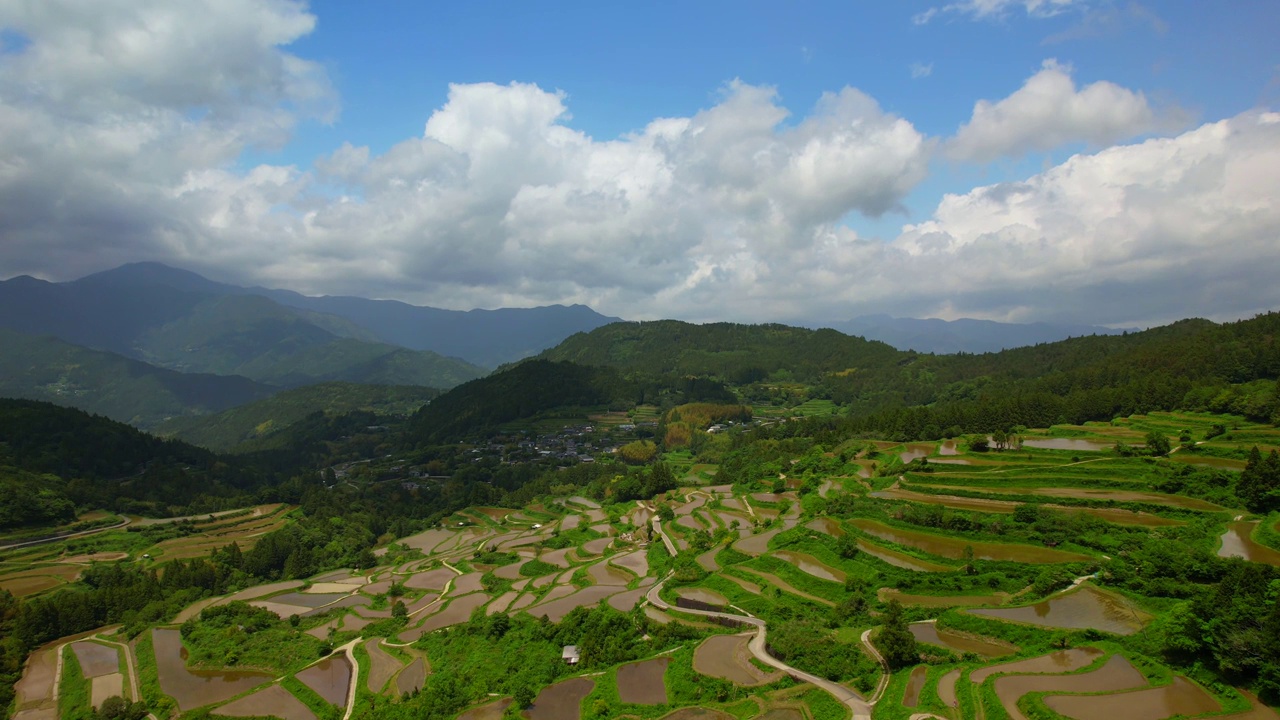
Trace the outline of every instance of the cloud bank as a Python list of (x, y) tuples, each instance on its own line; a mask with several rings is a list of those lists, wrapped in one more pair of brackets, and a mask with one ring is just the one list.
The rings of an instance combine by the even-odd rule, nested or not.
[[(1166, 127), (1141, 94), (1103, 81), (1077, 89), (1066, 68), (1050, 63), (1006, 99), (981, 103), (953, 139), (931, 138), (854, 87), (829, 93), (803, 115), (793, 115), (772, 88), (733, 81), (706, 108), (687, 117), (654, 118), (637, 132), (613, 139), (595, 139), (573, 128), (566, 94), (529, 84), (456, 84), (417, 135), (379, 154), (357, 141), (340, 146), (310, 166), (236, 167), (247, 148), (282, 146), (300, 121), (334, 121), (340, 103), (322, 67), (284, 49), (313, 28), (316, 19), (294, 2), (104, 2), (85, 6), (34, 0), (0, 6), (0, 26), (21, 35), (25, 46), (0, 58), (0, 271), (65, 279), (135, 260), (161, 260), (230, 280), (321, 293), (390, 297), (453, 309), (580, 302), (621, 317), (756, 321), (847, 318), (864, 312), (1140, 324), (1197, 314), (1233, 317), (1280, 304), (1280, 287), (1264, 274), (1280, 262), (1280, 123), (1274, 114), (1250, 113), (1131, 145), (1105, 146)], [(895, 214), (941, 155), (976, 163), (1075, 142), (1103, 147), (1032, 177), (945, 196), (927, 221), (907, 225), (896, 238), (862, 238), (844, 223), (850, 217)]]

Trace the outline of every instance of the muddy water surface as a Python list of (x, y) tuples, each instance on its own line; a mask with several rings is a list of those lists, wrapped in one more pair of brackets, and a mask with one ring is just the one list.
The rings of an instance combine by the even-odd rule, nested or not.
[(458, 716), (457, 720), (502, 720), (508, 707), (513, 701), (511, 698), (505, 698), (469, 710)]
[(960, 676), (961, 670), (957, 669), (948, 672), (940, 678), (937, 687), (937, 691), (939, 698), (943, 704), (949, 707), (958, 707), (958, 700), (956, 692), (956, 684)]
[(708, 638), (699, 645), (695, 652), (693, 664), (696, 671), (704, 675), (724, 679), (737, 684), (749, 686), (762, 684), (775, 678), (777, 673), (766, 674), (749, 662), (750, 652), (748, 648), (749, 636), (743, 635), (718, 635)]
[(372, 638), (364, 642), (364, 647), (370, 658), (370, 670), (365, 677), (366, 687), (372, 692), (380, 692), (387, 682), (402, 666), (399, 660), (385, 651), (381, 646), (380, 638)]
[(710, 589), (697, 587), (690, 588), (680, 588), (676, 590), (676, 594), (680, 597), (695, 601), (723, 607), (729, 604), (729, 600), (722, 595)]
[(116, 648), (89, 641), (74, 642), (70, 647), (81, 667), (83, 675), (88, 678), (119, 672), (119, 655)]
[(581, 702), (592, 690), (595, 685), (594, 681), (584, 678), (573, 678), (550, 686), (542, 690), (536, 698), (533, 705), (526, 711), (526, 716), (531, 720), (576, 720), (580, 718)]
[(1001, 605), (1009, 599), (1009, 595), (1005, 593), (997, 593), (990, 595), (968, 595), (946, 596), (913, 594), (903, 593), (893, 588), (883, 588), (879, 593), (881, 600), (885, 602), (895, 599), (904, 605), (914, 605), (924, 607), (941, 607), (995, 605)]
[(352, 675), (352, 666), (345, 656), (332, 656), (296, 674), (297, 678), (313, 690), (330, 704), (345, 707), (347, 694)]
[(794, 565), (804, 572), (820, 579), (841, 583), (845, 583), (846, 575), (843, 571), (825, 564), (811, 555), (803, 553), (784, 550), (773, 553), (774, 557)]
[(1240, 557), (1253, 562), (1263, 563), (1275, 566), (1280, 566), (1280, 552), (1269, 547), (1260, 544), (1252, 539), (1252, 535), (1259, 522), (1253, 521), (1235, 521), (1228, 524), (1228, 529), (1221, 539), (1221, 546), (1218, 551), (1219, 557)]
[(959, 654), (971, 652), (984, 657), (999, 657), (1012, 654), (1017, 651), (1017, 647), (999, 640), (964, 634), (948, 629), (939, 629), (934, 622), (916, 622), (909, 625), (910, 630), (917, 641), (949, 649)]
[(977, 615), (1041, 626), (1070, 629), (1093, 629), (1123, 635), (1130, 635), (1141, 629), (1150, 619), (1121, 597), (1097, 589), (1089, 584), (1029, 606), (994, 609), (982, 608), (964, 611)]
[(1122, 718), (1126, 720), (1163, 720), (1174, 715), (1195, 716), (1220, 710), (1220, 704), (1196, 684), (1180, 676), (1175, 676), (1171, 685), (1132, 692), (1087, 696), (1049, 696), (1044, 698), (1046, 705), (1057, 713), (1076, 720), (1095, 720), (1099, 718)]
[[(1014, 501), (921, 493), (897, 487), (893, 487), (882, 491), (872, 492), (871, 496), (880, 499), (900, 500), (941, 506), (956, 509), (991, 513), (1012, 514), (1021, 503)], [(1044, 505), (1056, 510), (1069, 513), (1080, 512), (1114, 523), (1150, 527), (1183, 525), (1185, 522), (1147, 513), (1141, 513), (1119, 508), (1091, 508), (1060, 505)], [(981, 488), (974, 489), (982, 492)]]
[(922, 665), (914, 668), (910, 675), (904, 692), (903, 701), (903, 706), (913, 708), (918, 704), (920, 695), (924, 687), (927, 677), (928, 667)]
[(807, 528), (830, 535), (834, 537), (840, 537), (846, 534), (839, 521), (828, 517), (820, 517), (813, 520), (806, 524)]
[[(1018, 699), (1030, 692), (1107, 692), (1142, 687), (1146, 685), (1145, 677), (1139, 672), (1121, 655), (1113, 655), (1102, 667), (1085, 673), (1058, 675), (1007, 675), (996, 678), (994, 685), (995, 694), (1013, 720), (1028, 720), (1017, 706)], [(1127, 720), (1134, 720), (1130, 715), (1108, 717), (1123, 717)]]
[(411, 693), (422, 688), (425, 681), (426, 667), (425, 660), (419, 656), (397, 675), (394, 683), (397, 694)]
[(253, 717), (268, 716), (280, 718), (284, 720), (316, 720), (316, 715), (286, 689), (279, 685), (273, 685), (216, 709), (216, 715), (232, 717)]
[(1080, 669), (1090, 664), (1104, 653), (1100, 650), (1090, 647), (1064, 650), (1033, 658), (984, 667), (970, 673), (970, 679), (973, 683), (980, 684), (988, 677), (996, 674), (1019, 673), (1064, 673)]
[(1090, 556), (1041, 547), (1009, 543), (980, 542), (932, 534), (890, 526), (873, 520), (857, 519), (850, 521), (861, 530), (880, 539), (920, 549), (931, 554), (954, 559), (963, 559), (966, 547), (971, 547), (976, 558), (986, 560), (1001, 560), (1028, 563), (1054, 563), (1092, 560)]
[(621, 666), (617, 671), (616, 682), (621, 702), (631, 704), (658, 705), (667, 704), (667, 694), (664, 681), (664, 674), (670, 659), (663, 657)]
[(159, 628), (152, 631), (152, 640), (157, 663), (159, 684), (164, 693), (173, 697), (183, 711), (225, 700), (271, 680), (272, 676), (264, 673), (241, 671), (209, 671), (188, 669), (186, 665), (187, 650), (182, 646), (179, 630)]
[(857, 544), (860, 551), (896, 567), (921, 572), (948, 572), (956, 569), (953, 567), (925, 560), (888, 548), (880, 546), (862, 539), (858, 539)]
[(1116, 445), (1114, 441), (1095, 440), (1074, 438), (1025, 438), (1022, 443), (1024, 447), (1042, 449), (1097, 452), (1110, 450)]

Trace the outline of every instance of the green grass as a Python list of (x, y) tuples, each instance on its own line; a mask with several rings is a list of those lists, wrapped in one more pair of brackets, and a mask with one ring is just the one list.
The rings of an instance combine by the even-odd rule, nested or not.
[(343, 709), (329, 703), (318, 694), (295, 677), (288, 677), (281, 681), (281, 685), (298, 699), (322, 720), (340, 720), (343, 714)]
[(170, 716), (177, 708), (177, 702), (161, 690), (158, 679), (158, 670), (150, 630), (139, 637), (135, 647), (135, 651), (141, 696), (152, 713), (161, 718)]
[(71, 720), (75, 718), (87, 717), (90, 711), (91, 691), (91, 683), (84, 675), (77, 657), (69, 645), (62, 648), (63, 668), (59, 686), (58, 709), (60, 718)]

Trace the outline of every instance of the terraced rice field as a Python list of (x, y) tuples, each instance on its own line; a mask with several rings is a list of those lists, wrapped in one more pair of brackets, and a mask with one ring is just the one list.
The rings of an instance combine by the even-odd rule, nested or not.
[(351, 663), (343, 656), (332, 656), (297, 673), (296, 677), (331, 705), (345, 707), (347, 694), (353, 673)]
[(1100, 668), (1082, 673), (1059, 675), (1006, 675), (996, 678), (993, 688), (1002, 705), (1013, 720), (1029, 720), (1018, 707), (1018, 699), (1031, 692), (1055, 692), (1084, 693), (1110, 692), (1139, 688), (1146, 685), (1146, 679), (1122, 655), (1113, 655)]
[(616, 682), (621, 702), (630, 704), (651, 705), (662, 705), (668, 703), (664, 674), (671, 659), (663, 657), (624, 665), (617, 670)]
[(1087, 555), (1040, 547), (1010, 543), (997, 543), (976, 541), (893, 527), (877, 521), (858, 518), (850, 522), (859, 529), (879, 539), (922, 550), (931, 554), (953, 559), (964, 559), (966, 548), (971, 548), (975, 558), (985, 560), (1000, 560), (1016, 562), (1042, 564), (1085, 561), (1094, 559)]
[(750, 652), (747, 647), (749, 635), (718, 635), (705, 639), (695, 651), (693, 665), (697, 672), (710, 677), (720, 678), (744, 686), (753, 686), (770, 683), (781, 676), (781, 672), (765, 673), (750, 662)]
[(935, 622), (918, 622), (909, 624), (909, 629), (918, 642), (931, 644), (951, 650), (958, 655), (968, 652), (984, 657), (992, 658), (1006, 656), (1017, 652), (1017, 647), (1007, 642), (991, 638), (984, 638), (950, 630), (938, 628)]
[(1093, 629), (1123, 635), (1130, 635), (1141, 629), (1151, 618), (1135, 608), (1123, 598), (1086, 584), (1076, 589), (1028, 606), (992, 609), (982, 608), (965, 611), (976, 615), (1040, 626), (1067, 629)]
[(161, 690), (166, 694), (173, 697), (183, 711), (224, 701), (271, 680), (272, 676), (264, 673), (245, 671), (199, 671), (186, 668), (186, 650), (182, 646), (180, 635), (177, 629), (158, 628), (152, 631), (152, 639)]
[(594, 689), (595, 682), (585, 678), (572, 678), (544, 688), (535, 699), (533, 704), (526, 712), (529, 720), (579, 720), (582, 700)]
[(1063, 716), (1077, 720), (1094, 720), (1098, 718), (1123, 718), (1127, 720), (1163, 720), (1174, 715), (1193, 716), (1219, 711), (1221, 707), (1217, 701), (1199, 686), (1183, 677), (1175, 676), (1170, 684), (1163, 687), (1142, 689), (1136, 691), (1087, 696), (1046, 696), (1043, 701), (1049, 708)]
[(317, 720), (317, 716), (304, 704), (280, 685), (273, 685), (222, 706), (216, 710), (216, 714), (231, 717), (255, 717), (270, 716), (288, 720)]

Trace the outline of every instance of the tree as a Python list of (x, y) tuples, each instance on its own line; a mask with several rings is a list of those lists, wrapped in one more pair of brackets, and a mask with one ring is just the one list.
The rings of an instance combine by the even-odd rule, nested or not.
[(915, 638), (908, 626), (903, 608), (897, 600), (890, 600), (884, 616), (884, 623), (875, 640), (875, 644), (891, 668), (895, 670), (916, 664), (920, 659)]
[(513, 693), (513, 706), (518, 709), (522, 710), (531, 706), (536, 696), (532, 686), (526, 683), (517, 687)]
[(1153, 456), (1159, 457), (1168, 455), (1171, 449), (1170, 440), (1166, 435), (1158, 431), (1151, 431), (1146, 434), (1145, 440), (1148, 453)]
[(852, 537), (846, 534), (841, 536), (837, 541), (837, 551), (842, 558), (849, 559), (856, 557), (859, 551), (856, 540)]
[(986, 452), (989, 448), (989, 440), (985, 435), (975, 434), (967, 437), (966, 440), (970, 450), (976, 452)]

